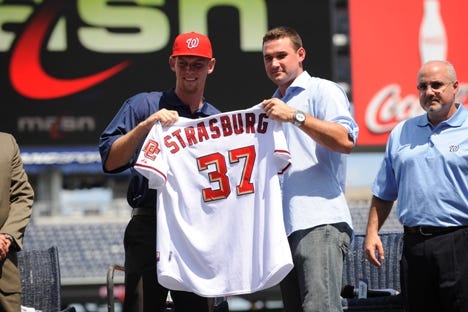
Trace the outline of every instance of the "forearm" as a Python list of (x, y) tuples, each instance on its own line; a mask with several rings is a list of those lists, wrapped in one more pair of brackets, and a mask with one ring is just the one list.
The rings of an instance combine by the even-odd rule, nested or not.
[(373, 195), (371, 202), (368, 219), (367, 227), (366, 231), (367, 235), (371, 234), (376, 235), (383, 225), (389, 214), (393, 206), (393, 201), (386, 201), (379, 198)]
[[(333, 122), (318, 119), (310, 114), (305, 114), (306, 118), (304, 122), (299, 128), (319, 144), (328, 148), (334, 151), (349, 154), (354, 146), (354, 142), (350, 137), (346, 129), (343, 125)], [(287, 105), (282, 101), (276, 98), (273, 98), (263, 101), (263, 107), (269, 118), (285, 122), (293, 123), (296, 109)]]
[(350, 137), (345, 127), (337, 123), (321, 120), (312, 116), (307, 113), (305, 123), (300, 128), (319, 144), (328, 148), (336, 152), (348, 154), (351, 152), (354, 146), (354, 143)]
[(385, 252), (380, 238), (378, 232), (387, 218), (391, 210), (393, 205), (393, 201), (385, 201), (375, 196), (373, 196), (371, 201), (371, 205), (369, 213), (368, 222), (366, 231), (366, 235), (364, 247), (366, 255), (369, 261), (374, 265), (380, 267), (385, 256)]
[(151, 128), (148, 128), (143, 121), (133, 129), (124, 135), (118, 138), (112, 145), (105, 163), (106, 170), (111, 171), (124, 166), (128, 164), (137, 151), (138, 148), (141, 143), (146, 137), (148, 133)]
[(165, 109), (161, 109), (144, 120), (131, 130), (116, 140), (112, 144), (106, 160), (104, 166), (107, 171), (112, 171), (122, 167), (128, 164), (133, 156), (139, 151), (137, 150), (142, 142), (143, 142), (155, 123), (159, 121), (164, 126), (170, 125), (174, 123), (178, 120), (178, 112)]

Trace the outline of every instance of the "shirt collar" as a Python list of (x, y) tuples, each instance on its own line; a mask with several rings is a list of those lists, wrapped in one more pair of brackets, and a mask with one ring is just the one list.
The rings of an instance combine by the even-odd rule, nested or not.
[(204, 117), (212, 115), (219, 112), (211, 107), (203, 97), (203, 104), (201, 108), (196, 111), (192, 114), (188, 105), (182, 102), (175, 92), (175, 88), (173, 88), (166, 91), (167, 101), (168, 106), (180, 113), (182, 117), (192, 118), (197, 117)]
[[(468, 117), (468, 112), (464, 107), (463, 105), (459, 103), (454, 103), (457, 107), (455, 114), (448, 119), (440, 123), (438, 126), (442, 125), (446, 125), (450, 127), (457, 127), (461, 126)], [(417, 124), (421, 127), (424, 127), (429, 125), (432, 126), (428, 118), (427, 112), (426, 114), (422, 115)]]
[(289, 96), (291, 94), (295, 94), (305, 89), (306, 89), (308, 80), (312, 77), (306, 72), (308, 71), (303, 71), (300, 75), (296, 77), (296, 78), (286, 90), (284, 97), (282, 97), (282, 96), (278, 88), (273, 95), (273, 97), (279, 98), (285, 98)]

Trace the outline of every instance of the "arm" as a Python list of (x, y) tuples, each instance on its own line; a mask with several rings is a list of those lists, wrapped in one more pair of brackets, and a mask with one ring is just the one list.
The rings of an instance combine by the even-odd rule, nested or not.
[(304, 123), (300, 128), (318, 143), (334, 151), (347, 154), (351, 153), (354, 146), (354, 142), (352, 140), (349, 136), (346, 128), (341, 125), (337, 123), (321, 120), (312, 116), (313, 115), (306, 114), (306, 119)]
[(145, 120), (139, 123), (135, 128), (121, 136), (112, 144), (107, 158), (104, 164), (105, 169), (108, 171), (112, 171), (125, 165), (129, 162), (136, 152), (141, 142), (143, 142), (149, 132), (154, 124), (159, 121), (164, 125), (170, 125), (177, 121), (178, 117), (178, 112), (162, 109), (161, 110), (151, 115)]
[[(20, 156), (19, 148), (14, 138), (11, 135), (11, 148), (6, 146), (2, 148), (11, 150), (11, 162), (9, 165), (11, 166), (9, 182), (9, 198), (5, 198), (5, 201), (9, 203), (9, 210), (8, 215), (4, 223), (0, 229), (2, 246), (6, 247), (6, 252), (10, 251), (13, 249), (21, 249), (24, 232), (30, 220), (34, 198), (34, 192), (32, 187), (29, 182), (28, 177), (24, 169), (22, 160)], [(3, 234), (9, 234), (11, 237), (11, 242), (7, 237)]]
[(371, 205), (368, 218), (368, 222), (366, 231), (365, 246), (365, 250), (367, 257), (370, 262), (376, 266), (381, 266), (380, 260), (384, 259), (384, 254), (383, 245), (378, 234), (378, 232), (384, 223), (388, 216), (393, 206), (393, 201), (386, 201), (379, 198), (375, 196), (373, 196), (371, 201)]
[[(300, 129), (317, 142), (333, 151), (349, 154), (352, 150), (354, 146), (354, 142), (350, 137), (345, 127), (337, 123), (321, 120), (309, 114), (306, 114), (306, 120), (300, 127)], [(263, 105), (268, 117), (272, 119), (284, 122), (294, 122), (294, 114), (296, 110), (295, 108), (289, 106), (281, 100), (273, 97), (272, 99), (264, 100)]]

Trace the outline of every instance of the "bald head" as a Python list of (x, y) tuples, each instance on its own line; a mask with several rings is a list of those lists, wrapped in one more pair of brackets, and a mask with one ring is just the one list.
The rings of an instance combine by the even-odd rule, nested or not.
[(442, 75), (448, 80), (453, 82), (457, 81), (456, 72), (453, 65), (449, 62), (444, 60), (431, 60), (433, 61), (429, 61), (422, 65), (422, 66), (418, 73), (418, 81), (420, 81), (422, 77), (423, 76), (431, 73), (433, 74), (437, 74)]

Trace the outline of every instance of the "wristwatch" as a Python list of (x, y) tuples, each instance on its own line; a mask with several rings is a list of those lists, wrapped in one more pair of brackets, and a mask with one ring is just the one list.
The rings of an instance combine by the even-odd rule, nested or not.
[(304, 112), (299, 110), (298, 110), (294, 113), (293, 117), (294, 121), (294, 125), (299, 126), (303, 125), (306, 119), (306, 116)]

